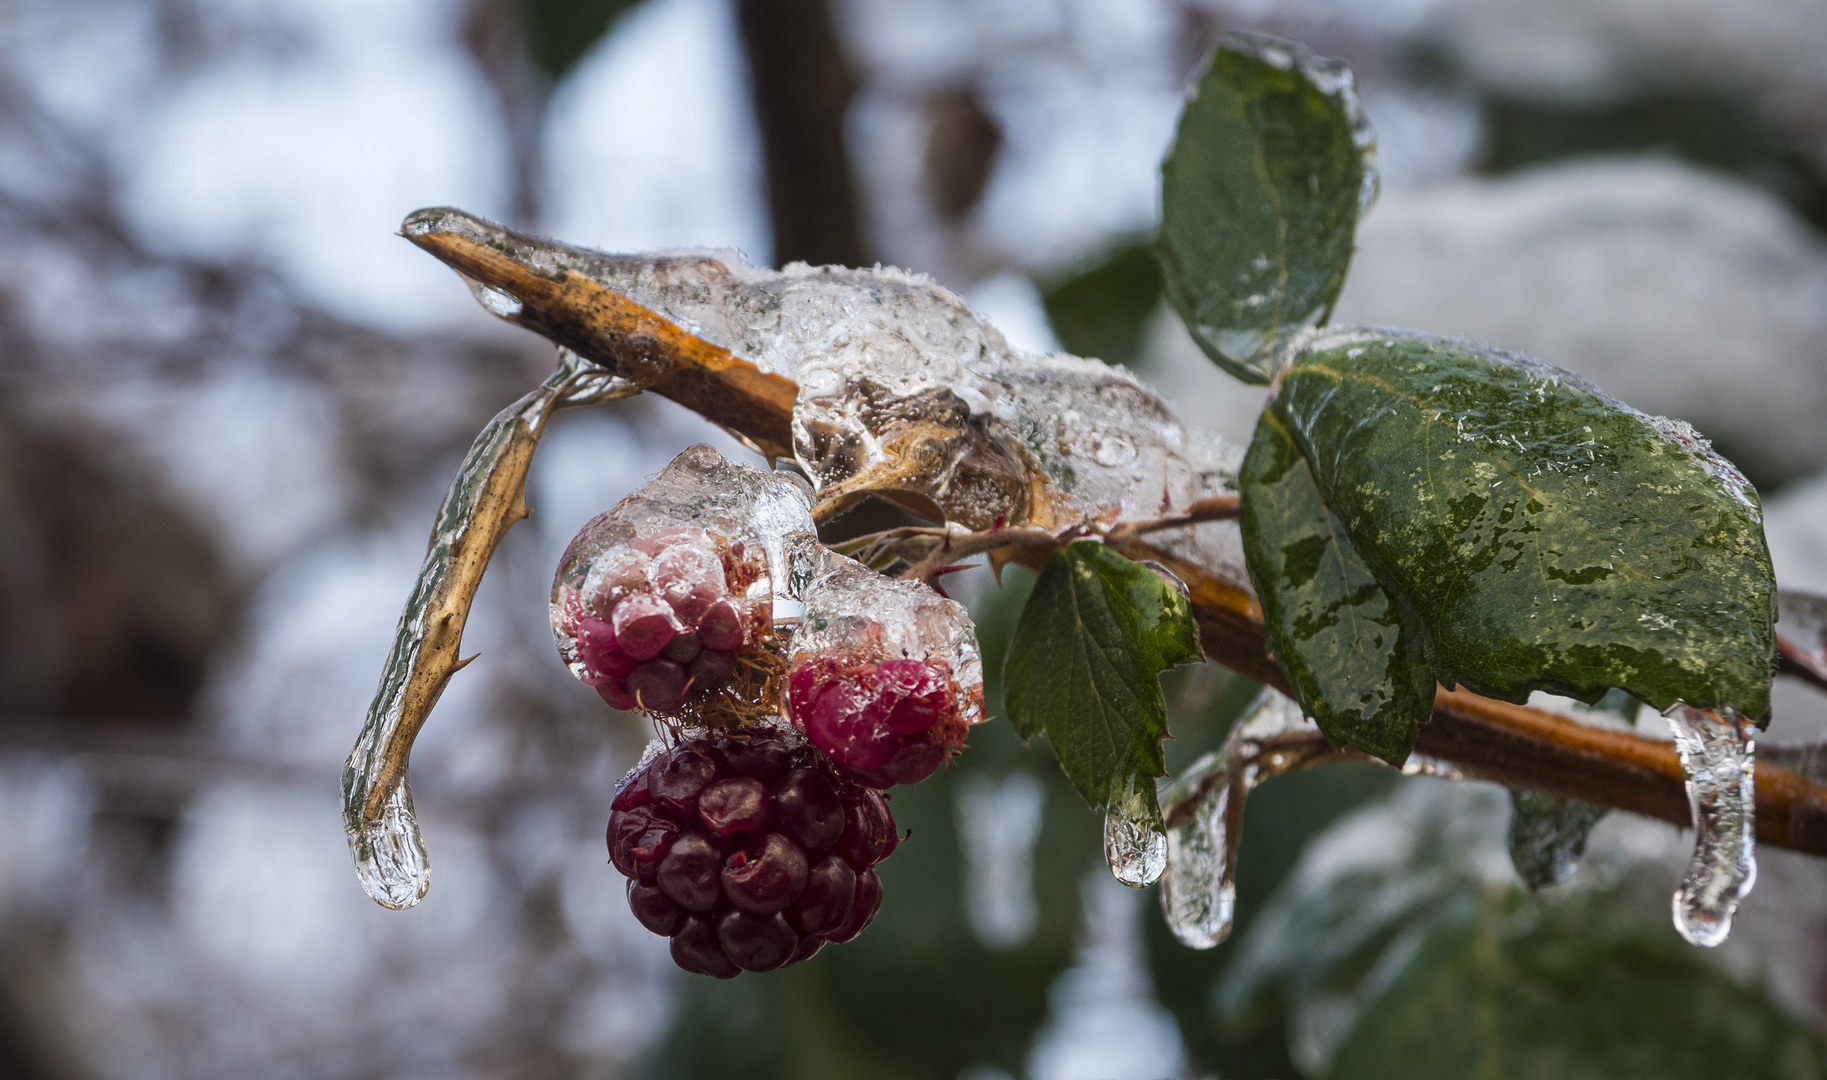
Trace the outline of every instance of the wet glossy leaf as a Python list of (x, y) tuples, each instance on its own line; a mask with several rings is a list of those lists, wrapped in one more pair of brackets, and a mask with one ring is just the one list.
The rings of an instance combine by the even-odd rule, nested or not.
[(1327, 1076), (1357, 1080), (1487, 1077), (1493, 1080), (1637, 1080), (1711, 1080), (1725, 1076), (1799, 1080), (1820, 1076), (1827, 1065), (1819, 1035), (1783, 1012), (1762, 992), (1725, 976), (1662, 927), (1626, 927), (1586, 903), (1540, 914), (1524, 910), (1506, 920), (1490, 909), (1439, 925), (1404, 971), (1365, 1009), (1333, 1057)]
[(1303, 705), (1335, 747), (1353, 746), (1398, 765), (1406, 759), (1415, 741), (1417, 724), (1429, 716), (1436, 684), (1418, 642), (1405, 631), (1394, 602), (1358, 556), (1337, 517), (1326, 506), (1289, 432), (1273, 414), (1264, 412), (1239, 476), (1244, 495), (1241, 523), (1247, 561), (1262, 605), (1269, 647), (1294, 686)]
[(1148, 781), (1141, 786), (1152, 794), (1152, 779), (1164, 773), (1161, 741), (1167, 735), (1165, 702), (1158, 680), (1164, 670), (1202, 658), (1188, 600), (1154, 572), (1089, 539), (1070, 544), (1050, 557), (1019, 620), (1005, 663), (1006, 704), (1011, 720), (1024, 740), (1045, 732), (1072, 784), (1091, 805), (1102, 810), (1131, 777)]
[(1423, 627), (1428, 658), (1439, 681), (1514, 702), (1539, 689), (1592, 701), (1616, 686), (1663, 710), (1680, 700), (1701, 708), (1731, 707), (1752, 718), (1767, 717), (1773, 656), (1774, 584), (1757, 495), (1740, 474), (1685, 424), (1644, 416), (1564, 371), (1521, 356), (1418, 334), (1368, 331), (1333, 334), (1311, 344), (1285, 374), (1269, 408), (1300, 449), (1326, 502), (1344, 523), (1353, 546), (1398, 605), (1410, 630)]
[(1163, 223), (1158, 247), (1168, 298), (1204, 351), (1225, 370), (1248, 383), (1267, 383), (1274, 339), (1284, 331), (1325, 322), (1343, 284), (1361, 205), (1376, 181), (1367, 159), (1373, 138), (1357, 104), (1351, 72), (1343, 64), (1313, 56), (1298, 45), (1253, 35), (1227, 35), (1182, 114), (1175, 142), (1163, 166)]

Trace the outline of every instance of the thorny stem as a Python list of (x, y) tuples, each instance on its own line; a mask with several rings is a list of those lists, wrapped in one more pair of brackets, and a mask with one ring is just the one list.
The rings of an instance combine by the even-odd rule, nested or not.
[(451, 677), (474, 658), (458, 658), (462, 633), (473, 598), (495, 547), (509, 528), (530, 513), (524, 502), (524, 483), (533, 453), (551, 414), (561, 408), (614, 401), (636, 394), (640, 388), (584, 360), (570, 350), (561, 348), (559, 368), (540, 387), (497, 415), (475, 440), (442, 502), (419, 576), (396, 629), (395, 640), (361, 734), (345, 768), (343, 783), (344, 816), (353, 836), (379, 819), (391, 793), (404, 779), (412, 743)]
[[(469, 278), (506, 292), (522, 304), (507, 320), (535, 331), (635, 384), (679, 402), (739, 435), (770, 456), (789, 455), (795, 384), (700, 338), (579, 271), (593, 253), (509, 231), (458, 211), (440, 210), (412, 214), (402, 230), (410, 240)], [(1553, 713), (1441, 688), (1430, 721), (1422, 726), (1415, 752), (1457, 765), (1466, 775), (1577, 798), (1687, 826), (1692, 822), (1674, 745), (1630, 732), (1592, 727)], [(1147, 534), (1191, 523), (1166, 520), (1115, 524), (1103, 538), (1126, 557), (1161, 562), (1187, 583), (1206, 656), (1249, 677), (1289, 692), (1287, 681), (1265, 649), (1261, 610), (1253, 594), (1209, 568), (1189, 564), (1146, 542)], [(1827, 787), (1790, 768), (1760, 758), (1755, 769), (1757, 842), (1827, 856)], [(1060, 540), (1010, 544), (1017, 529), (1008, 528), (999, 546), (982, 549), (1038, 569)], [(427, 710), (455, 666), (454, 637), (448, 645), (452, 662), (413, 680)], [(464, 561), (464, 611), (486, 561)], [(1213, 506), (1206, 521), (1234, 515), (1235, 510)], [(953, 547), (943, 557), (959, 558), (960, 536), (948, 534)], [(395, 658), (408, 632), (404, 619)]]

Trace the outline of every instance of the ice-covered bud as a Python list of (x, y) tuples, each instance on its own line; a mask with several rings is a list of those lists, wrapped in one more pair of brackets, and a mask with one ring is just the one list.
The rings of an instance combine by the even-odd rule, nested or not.
[(551, 613), (561, 655), (578, 678), (591, 686), (612, 706), (670, 713), (712, 702), (719, 693), (756, 706), (766, 678), (735, 680), (744, 663), (736, 654), (770, 643), (775, 599), (793, 598), (810, 575), (817, 544), (806, 486), (796, 477), (731, 463), (707, 446), (687, 449), (655, 478), (579, 532), (564, 556), (554, 582)]
[(983, 719), (981, 660), (973, 627), (965, 609), (919, 583), (888, 578), (841, 556), (827, 556), (825, 571), (807, 591), (800, 626), (793, 639), (782, 703), (789, 719), (852, 778), (880, 789), (924, 779), (964, 743), (966, 727)]

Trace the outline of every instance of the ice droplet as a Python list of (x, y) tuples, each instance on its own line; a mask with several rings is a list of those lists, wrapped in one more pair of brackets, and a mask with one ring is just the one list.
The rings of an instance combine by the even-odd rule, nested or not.
[(1509, 856), (1520, 878), (1532, 890), (1565, 883), (1578, 867), (1593, 828), (1606, 813), (1606, 809), (1577, 799), (1566, 799), (1545, 793), (1513, 788), (1510, 793), (1513, 809), (1508, 838)]
[(1104, 850), (1111, 873), (1119, 883), (1133, 888), (1142, 888), (1159, 880), (1167, 864), (1168, 840), (1150, 781), (1131, 775), (1120, 783), (1107, 808), (1104, 829)]
[(502, 290), (465, 276), (464, 279), (477, 302), (493, 315), (505, 319), (511, 319), (520, 314), (523, 306), (519, 299)]
[(1689, 943), (1705, 947), (1716, 947), (1728, 937), (1737, 905), (1751, 891), (1756, 875), (1754, 844), (1754, 742), (1751, 724), (1729, 708), (1716, 714), (1677, 703), (1664, 714), (1668, 718), (1682, 765), (1696, 833), (1695, 850), (1672, 901), (1674, 926)]
[(1228, 834), (1231, 798), (1228, 751), (1222, 748), (1201, 758), (1162, 795), (1171, 808), (1167, 844), (1167, 865), (1162, 881), (1161, 904), (1166, 923), (1179, 943), (1195, 949), (1211, 949), (1229, 937), (1235, 912), (1235, 842)]
[(385, 803), (377, 820), (365, 828), (348, 831), (348, 839), (356, 860), (358, 877), (365, 891), (374, 901), (389, 909), (402, 910), (413, 907), (423, 899), (429, 887), (429, 859), (415, 818), (408, 784), (403, 778)]

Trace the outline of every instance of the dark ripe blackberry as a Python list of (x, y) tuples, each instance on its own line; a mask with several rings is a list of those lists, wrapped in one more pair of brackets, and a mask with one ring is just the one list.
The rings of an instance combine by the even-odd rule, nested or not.
[(704, 687), (719, 687), (726, 684), (735, 671), (736, 661), (732, 652), (706, 649), (698, 654), (687, 667), (687, 674), (693, 689)]
[(650, 932), (663, 936), (669, 936), (679, 930), (684, 923), (689, 913), (664, 895), (662, 891), (654, 884), (631, 879), (627, 886), (627, 900), (630, 908), (639, 922)]
[(869, 789), (855, 788), (845, 793), (843, 798), (845, 827), (838, 846), (839, 853), (855, 868), (864, 869), (886, 858), (897, 840), (892, 815), (880, 793)]
[(686, 971), (722, 979), (734, 978), (742, 970), (729, 959), (720, 943), (716, 925), (708, 916), (694, 915), (671, 938), (670, 954), (677, 965)]
[(801, 938), (800, 944), (793, 955), (784, 966), (790, 966), (805, 962), (817, 954), (826, 945), (826, 939), (818, 935), (808, 934)]
[(821, 851), (834, 845), (843, 834), (845, 823), (844, 808), (835, 788), (815, 771), (809, 768), (795, 770), (776, 786), (774, 795), (780, 829), (809, 851)]
[(880, 879), (875, 870), (869, 869), (858, 874), (854, 899), (850, 914), (837, 929), (821, 936), (831, 943), (842, 944), (854, 939), (869, 925), (881, 905), (883, 893)]
[(711, 604), (700, 617), (697, 630), (703, 647), (709, 650), (729, 652), (742, 648), (745, 638), (744, 623), (740, 612), (730, 600), (724, 599)]
[(711, 749), (702, 743), (687, 743), (655, 759), (648, 769), (648, 786), (651, 799), (675, 820), (690, 821), (696, 818), (697, 800), (702, 790), (716, 778), (718, 766)]
[(674, 636), (661, 651), (661, 655), (667, 659), (682, 664), (690, 664), (703, 650), (698, 633), (691, 631), (685, 631)]
[(771, 785), (793, 767), (794, 756), (792, 750), (777, 739), (756, 738), (745, 740), (731, 739), (722, 749), (729, 773), (739, 776), (753, 777)]
[(817, 935), (837, 930), (850, 914), (856, 890), (857, 872), (837, 854), (827, 854), (813, 862), (808, 871), (805, 887), (798, 898), (786, 912), (788, 921), (804, 934)]
[(674, 960), (686, 970), (727, 979), (740, 970), (768, 970), (810, 958), (828, 941), (850, 940), (866, 926), (881, 902), (881, 883), (870, 867), (892, 851), (896, 838), (885, 795), (828, 772), (829, 766), (809, 745), (751, 729), (690, 739), (650, 757), (617, 786), (607, 837), (613, 864), (631, 881), (625, 893), (631, 913), (651, 932), (671, 935)]
[(678, 709), (684, 702), (688, 693), (689, 677), (684, 666), (663, 656), (644, 661), (628, 675), (625, 682), (627, 694), (634, 699), (639, 707), (652, 711), (668, 712)]
[(799, 945), (799, 936), (779, 913), (762, 914), (736, 909), (723, 914), (717, 921), (717, 937), (724, 953), (734, 965), (748, 971), (763, 972), (783, 966), (792, 958)]
[(700, 818), (712, 834), (720, 839), (729, 838), (739, 833), (760, 834), (766, 830), (772, 818), (769, 793), (763, 782), (752, 777), (742, 776), (720, 780), (706, 787), (699, 797), (698, 808)]
[(674, 821), (657, 815), (649, 807), (640, 807), (611, 815), (607, 837), (611, 860), (619, 871), (631, 878), (651, 879), (679, 832), (679, 827)]
[(751, 848), (736, 850), (728, 856), (722, 867), (721, 882), (723, 893), (739, 908), (758, 914), (769, 914), (782, 910), (798, 898), (806, 883), (808, 871), (807, 859), (802, 849), (780, 833), (771, 833)]
[(674, 841), (668, 853), (658, 866), (654, 881), (665, 896), (688, 910), (702, 912), (712, 911), (723, 897), (718, 883), (724, 860), (720, 851), (703, 833), (687, 832)]

